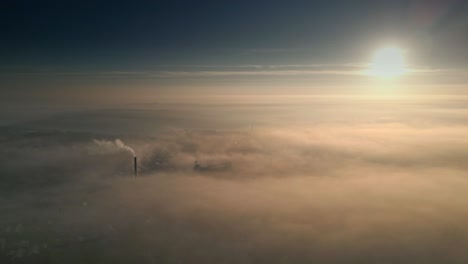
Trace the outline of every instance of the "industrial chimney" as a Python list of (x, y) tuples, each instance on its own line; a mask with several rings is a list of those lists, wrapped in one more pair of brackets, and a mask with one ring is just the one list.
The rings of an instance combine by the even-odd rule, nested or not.
[(137, 158), (135, 155), (134, 160), (134, 176), (137, 176)]

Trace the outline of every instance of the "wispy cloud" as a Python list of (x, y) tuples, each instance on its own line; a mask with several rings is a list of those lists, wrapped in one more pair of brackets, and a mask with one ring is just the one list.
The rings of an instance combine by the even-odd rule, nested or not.
[(363, 73), (359, 71), (328, 70), (263, 70), (261, 71), (166, 71), (155, 73), (154, 76), (159, 77), (211, 77), (234, 76), (301, 76), (324, 75), (362, 75)]
[(361, 64), (271, 64), (269, 65), (168, 65), (157, 70), (149, 71), (137, 71), (133, 72), (123, 71), (114, 71), (102, 73), (109, 75), (143, 75), (160, 78), (173, 78), (196, 77), (221, 77), (244, 76), (248, 77), (261, 76), (306, 76), (329, 75), (346, 75), (357, 76), (364, 75), (365, 65)]
[[(136, 71), (132, 72), (124, 71), (115, 71), (103, 73), (109, 75), (143, 75), (148, 77), (163, 78), (189, 78), (194, 77), (198, 78), (223, 77), (232, 77), (234, 76), (243, 77), (286, 76), (328, 76), (332, 75), (347, 76), (363, 76), (367, 75), (366, 71), (368, 67), (366, 64), (353, 64), (289, 64), (283, 65), (279, 64), (263, 65), (240, 65), (236, 66), (230, 65), (190, 65), (182, 66), (178, 69), (174, 66), (159, 70), (147, 71)], [(408, 68), (408, 75), (432, 75), (436, 74), (447, 75), (466, 75), (468, 71), (461, 69), (423, 68)]]
[[(147, 78), (208, 78), (231, 77), (263, 77), (268, 76), (275, 77), (299, 76), (297, 77), (318, 76), (354, 76), (358, 77), (367, 75), (368, 64), (362, 63), (345, 63), (341, 64), (269, 64), (215, 65), (204, 65), (200, 64), (186, 65), (154, 65), (151, 69), (135, 70), (88, 71), (55, 71), (51, 70), (45, 71), (38, 71), (18, 72), (13, 75), (56, 75), (65, 76), (69, 75), (110, 77)], [(408, 75), (412, 76), (429, 75), (450, 75), (465, 76), (468, 74), (468, 70), (464, 69), (448, 68), (431, 68), (413, 67), (408, 70)]]

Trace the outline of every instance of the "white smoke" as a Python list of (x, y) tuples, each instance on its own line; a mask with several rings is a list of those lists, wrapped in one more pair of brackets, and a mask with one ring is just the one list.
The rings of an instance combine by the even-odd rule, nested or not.
[(99, 147), (104, 149), (107, 151), (112, 152), (116, 151), (121, 150), (128, 152), (134, 156), (135, 158), (136, 156), (136, 154), (134, 150), (130, 147), (126, 145), (125, 144), (122, 140), (118, 139), (117, 139), (114, 141), (103, 140), (99, 140), (93, 139), (94, 143), (99, 146)]

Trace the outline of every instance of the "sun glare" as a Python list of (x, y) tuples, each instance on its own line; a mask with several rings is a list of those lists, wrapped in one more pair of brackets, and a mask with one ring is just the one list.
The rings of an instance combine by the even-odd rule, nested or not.
[(404, 75), (407, 71), (406, 65), (404, 60), (403, 51), (396, 47), (389, 47), (378, 50), (375, 54), (373, 60), (367, 72), (368, 75), (377, 77), (388, 78), (392, 78)]

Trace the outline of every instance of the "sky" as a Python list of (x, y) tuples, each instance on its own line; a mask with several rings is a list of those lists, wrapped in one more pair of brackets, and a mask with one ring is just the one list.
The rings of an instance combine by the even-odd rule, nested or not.
[(6, 103), (28, 102), (96, 104), (103, 101), (117, 103), (128, 101), (135, 103), (161, 100), (165, 96), (207, 96), (220, 94), (319, 93), (357, 93), (359, 89), (372, 90), (377, 86), (373, 79), (362, 74), (370, 62), (376, 49), (389, 45), (396, 45), (404, 51), (408, 66), (415, 71), (404, 77), (399, 86), (409, 89), (438, 85), (441, 91), (459, 92), (467, 78), (468, 58), (466, 54), (468, 22), (466, 1), (409, 1), (131, 1), (8, 1), (2, 4), (0, 23), (2, 39), (0, 46), (1, 98)]

